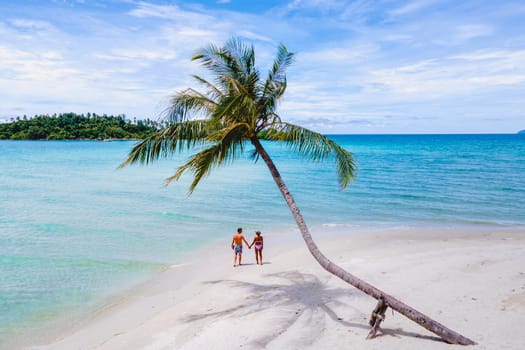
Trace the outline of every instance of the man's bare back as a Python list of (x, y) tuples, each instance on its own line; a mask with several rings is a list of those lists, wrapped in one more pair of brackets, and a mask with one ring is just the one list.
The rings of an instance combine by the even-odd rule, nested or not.
[(235, 233), (233, 237), (233, 241), (235, 245), (242, 245), (242, 244), (243, 239), (246, 243), (245, 237), (241, 234), (243, 233)]
[(233, 235), (232, 241), (231, 243), (231, 247), (234, 251), (235, 255), (234, 256), (234, 268), (237, 264), (237, 260), (238, 260), (238, 264), (241, 265), (242, 253), (242, 245), (243, 241), (250, 249), (250, 245), (242, 234), (242, 228), (238, 228), (237, 233)]

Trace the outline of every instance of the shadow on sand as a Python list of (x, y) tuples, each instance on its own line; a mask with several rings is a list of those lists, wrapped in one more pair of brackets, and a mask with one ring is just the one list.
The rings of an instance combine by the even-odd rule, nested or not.
[[(250, 266), (257, 265), (259, 264), (253, 263), (243, 263), (239, 266)], [(263, 264), (261, 265), (266, 265), (273, 264), (269, 261), (267, 262), (263, 262)]]
[[(266, 311), (272, 308), (283, 310), (279, 325), (275, 325), (276, 329), (265, 336), (261, 336), (253, 340), (253, 344), (263, 348), (294, 325), (303, 315), (307, 316), (307, 322), (312, 324), (312, 331), (300, 340), (306, 344), (312, 344), (317, 338), (324, 327), (325, 319), (324, 315), (355, 333), (355, 329), (370, 329), (368, 322), (369, 315), (349, 305), (338, 301), (343, 297), (361, 298), (367, 296), (359, 291), (345, 288), (327, 288), (316, 276), (295, 271), (264, 275), (268, 277), (281, 279), (284, 283), (270, 284), (261, 284), (229, 280), (218, 280), (203, 282), (210, 285), (217, 284), (228, 284), (233, 287), (245, 289), (250, 296), (245, 304), (239, 304), (232, 308), (214, 312), (189, 315), (183, 321), (193, 322), (205, 319), (230, 317), (237, 318)], [(386, 327), (376, 336), (410, 337), (432, 341), (443, 342), (442, 338), (405, 331), (399, 328), (394, 329)], [(345, 320), (333, 310), (334, 306), (342, 306), (353, 309), (363, 322), (352, 322)]]

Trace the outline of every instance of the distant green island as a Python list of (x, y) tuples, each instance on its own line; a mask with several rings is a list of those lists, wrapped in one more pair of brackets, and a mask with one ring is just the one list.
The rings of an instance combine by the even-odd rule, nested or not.
[(149, 119), (143, 120), (130, 120), (126, 119), (125, 115), (100, 115), (89, 113), (85, 114), (66, 113), (61, 114), (45, 115), (37, 115), (31, 118), (25, 117), (12, 118), (10, 122), (4, 123), (0, 123), (0, 139), (9, 140), (97, 140), (120, 139), (141, 139), (147, 137), (157, 130), (162, 127), (161, 123)]

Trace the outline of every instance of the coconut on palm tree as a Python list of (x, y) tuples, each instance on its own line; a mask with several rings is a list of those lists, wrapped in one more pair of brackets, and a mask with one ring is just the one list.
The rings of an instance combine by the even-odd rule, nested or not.
[(288, 51), (284, 45), (280, 45), (273, 65), (264, 79), (255, 65), (254, 47), (235, 39), (231, 39), (223, 47), (209, 46), (198, 51), (192, 59), (200, 62), (211, 74), (212, 80), (193, 76), (202, 87), (202, 91), (189, 88), (173, 96), (168, 107), (167, 126), (135, 145), (121, 166), (137, 163), (147, 164), (160, 158), (166, 158), (177, 152), (191, 150), (196, 152), (166, 180), (167, 185), (187, 171), (193, 172), (193, 180), (189, 189), (191, 193), (204, 176), (208, 175), (213, 168), (235, 160), (249, 147), (253, 146), (251, 155), (254, 160), (263, 159), (291, 211), (309, 251), (324, 269), (380, 301), (381, 305), (373, 317), (376, 329), (383, 318), (385, 308), (391, 307), (451, 343), (470, 344), (474, 342), (449, 329), (339, 267), (323, 255), (312, 238), (302, 215), (291, 194), (261, 140), (267, 140), (284, 142), (294, 151), (313, 160), (334, 160), (340, 185), (343, 190), (355, 177), (356, 165), (349, 152), (324, 135), (284, 121), (276, 112), (277, 105), (287, 87), (286, 72), (295, 55)]

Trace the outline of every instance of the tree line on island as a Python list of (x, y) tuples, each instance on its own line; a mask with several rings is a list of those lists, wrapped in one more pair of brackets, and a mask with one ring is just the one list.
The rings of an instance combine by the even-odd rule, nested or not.
[(0, 139), (21, 140), (75, 140), (80, 139), (85, 140), (108, 139), (143, 139), (150, 136), (156, 131), (165, 126), (164, 122), (160, 122), (148, 119), (142, 120), (135, 119), (131, 120), (127, 119), (125, 115), (98, 115), (94, 113), (81, 114), (71, 113), (61, 113), (63, 114), (43, 115), (36, 115), (32, 118), (24, 117), (11, 118), (10, 122), (4, 123), (0, 123)]

